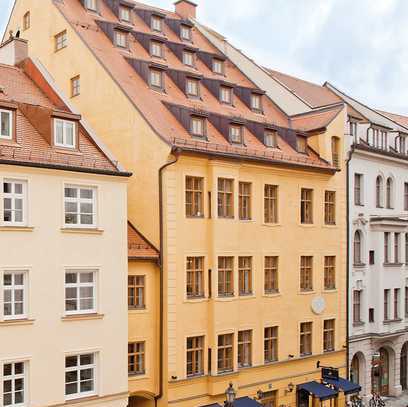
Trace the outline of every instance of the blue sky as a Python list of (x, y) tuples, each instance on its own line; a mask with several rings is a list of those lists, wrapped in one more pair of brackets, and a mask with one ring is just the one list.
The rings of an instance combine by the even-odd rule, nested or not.
[[(397, 113), (408, 114), (408, 7), (408, 0), (215, 0), (195, 0), (198, 4), (198, 19), (203, 23), (210, 26), (228, 38), (230, 42), (263, 65), (278, 70), (318, 83), (322, 83), (327, 80), (356, 98), (372, 106)], [(13, 0), (0, 0), (0, 33), (3, 32)], [(169, 9), (173, 8), (173, 0), (140, 0), (152, 5)]]

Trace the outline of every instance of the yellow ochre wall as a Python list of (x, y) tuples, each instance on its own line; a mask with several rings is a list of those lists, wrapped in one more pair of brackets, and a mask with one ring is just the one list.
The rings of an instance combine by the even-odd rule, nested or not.
[[(165, 303), (164, 362), (164, 397), (157, 402), (159, 406), (191, 407), (224, 400), (224, 390), (232, 380), (240, 395), (256, 396), (257, 390), (279, 390), (278, 404), (294, 405), (296, 391), (285, 393), (288, 383), (297, 384), (320, 377), (316, 362), (342, 368), (341, 373), (345, 377), (346, 311), (346, 184), (345, 170), (334, 175), (262, 165), (194, 157), (181, 157), (178, 162), (167, 169), (164, 176), (164, 299)], [(29, 41), (30, 54), (40, 60), (66, 94), (70, 94), (70, 78), (81, 74), (81, 95), (71, 100), (125, 168), (135, 174), (129, 181), (128, 200), (129, 220), (158, 247), (159, 229), (158, 169), (169, 160), (169, 147), (161, 141), (50, 1), (18, 0), (8, 30), (22, 25), (22, 17), (27, 10), (31, 11), (32, 27), (21, 35)], [(228, 375), (210, 376), (186, 380), (185, 363), (186, 336), (205, 335), (205, 347), (211, 347), (213, 373), (216, 369), (216, 337), (219, 333), (234, 332), (235, 347), (234, 352), (235, 364), (237, 356), (237, 336), (240, 329), (253, 329), (253, 366)], [(147, 285), (147, 313), (129, 312), (129, 340), (146, 338), (148, 350), (158, 346), (158, 289), (159, 270), (149, 263), (129, 263), (129, 273), (147, 274)], [(228, 255), (237, 256), (253, 255), (254, 295), (248, 298), (216, 299), (217, 278), (216, 267), (218, 255)], [(216, 181), (219, 176), (235, 179), (235, 210), (237, 215), (238, 181), (253, 182), (253, 221), (216, 219)], [(185, 258), (194, 255), (205, 256), (205, 270), (212, 269), (212, 298), (188, 302), (185, 293)], [(205, 207), (208, 211), (208, 191), (212, 192), (212, 219), (186, 219), (184, 213), (184, 184), (186, 175), (199, 175), (205, 178)], [(129, 392), (149, 397), (158, 390), (157, 354), (147, 356), (147, 375), (141, 378), (129, 378)], [(279, 184), (279, 225), (270, 226), (262, 224), (263, 204), (263, 187), (264, 183)], [(263, 296), (263, 259), (264, 255), (280, 255), (279, 275), (280, 293), (274, 296)], [(263, 326), (280, 325), (279, 362), (263, 367)], [(299, 260), (301, 255), (314, 255), (314, 293), (299, 293)], [(314, 189), (314, 224), (310, 226), (300, 225), (300, 190), (303, 186)], [(337, 255), (337, 289), (333, 292), (323, 292), (323, 259), (324, 255)], [(299, 358), (299, 322), (313, 321), (313, 357)], [(323, 202), (325, 189), (336, 190), (337, 206), (337, 226), (323, 226)], [(323, 319), (336, 318), (336, 351), (322, 355)], [(326, 135), (328, 141), (333, 134), (343, 140), (345, 115), (341, 113), (330, 125)], [(68, 47), (54, 54), (54, 35), (66, 28), (68, 35)], [(310, 301), (321, 294), (328, 304), (323, 314), (318, 316), (311, 311)], [(325, 136), (316, 136), (322, 156), (329, 157), (330, 142), (321, 142)], [(155, 290), (150, 289), (150, 280), (156, 282)], [(288, 354), (296, 356), (288, 361)], [(142, 405), (153, 406), (153, 401)]]

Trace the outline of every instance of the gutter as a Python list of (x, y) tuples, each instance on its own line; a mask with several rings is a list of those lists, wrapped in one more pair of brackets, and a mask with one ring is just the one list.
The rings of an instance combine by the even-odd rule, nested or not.
[(172, 147), (170, 154), (174, 154), (175, 159), (169, 162), (160, 167), (159, 172), (159, 212), (160, 234), (160, 243), (159, 262), (158, 260), (160, 271), (160, 311), (159, 346), (159, 393), (154, 397), (155, 405), (157, 407), (157, 401), (162, 398), (163, 394), (163, 381), (164, 383), (163, 372), (164, 363), (163, 352), (164, 316), (164, 284), (163, 261), (164, 238), (163, 211), (163, 173), (166, 168), (176, 163), (179, 159), (179, 155), (181, 151), (177, 148)]

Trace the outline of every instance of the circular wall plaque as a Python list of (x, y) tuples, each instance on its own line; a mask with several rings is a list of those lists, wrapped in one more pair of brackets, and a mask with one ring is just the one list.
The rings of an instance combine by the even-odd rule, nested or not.
[(326, 307), (326, 303), (323, 297), (317, 297), (313, 299), (311, 305), (312, 310), (315, 314), (319, 315), (323, 313)]

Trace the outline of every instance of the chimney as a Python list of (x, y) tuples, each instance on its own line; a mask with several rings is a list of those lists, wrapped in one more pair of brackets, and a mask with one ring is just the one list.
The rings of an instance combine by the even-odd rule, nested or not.
[(10, 35), (8, 39), (0, 45), (0, 63), (7, 65), (17, 65), (28, 57), (28, 44), (27, 40), (14, 36), (12, 31), (10, 31)]
[(196, 10), (197, 4), (193, 3), (192, 1), (186, 0), (179, 0), (174, 3), (175, 5), (175, 12), (183, 18), (186, 19), (192, 18), (196, 18)]

